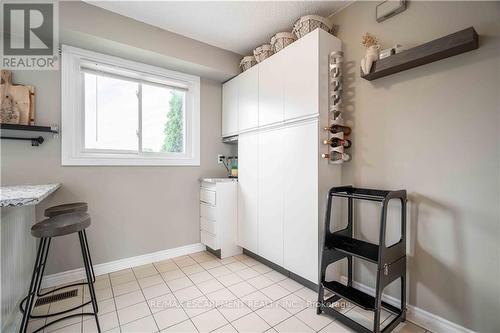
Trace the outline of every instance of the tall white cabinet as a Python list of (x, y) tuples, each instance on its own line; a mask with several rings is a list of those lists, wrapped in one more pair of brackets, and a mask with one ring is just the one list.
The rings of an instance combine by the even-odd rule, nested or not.
[[(318, 268), (320, 237), (322, 230), (326, 193), (329, 188), (340, 184), (340, 166), (332, 165), (320, 158), (322, 142), (328, 136), (320, 129), (328, 125), (328, 57), (330, 52), (341, 50), (340, 40), (322, 30), (317, 29), (254, 67), (224, 84), (224, 100), (223, 119), (239, 119), (237, 133), (239, 133), (238, 148), (239, 167), (238, 202), (238, 245), (268, 260), (313, 283), (318, 283)], [(233, 98), (226, 93), (237, 90), (239, 95), (237, 115), (228, 115), (236, 109), (225, 108)], [(225, 128), (222, 136), (232, 131)]]

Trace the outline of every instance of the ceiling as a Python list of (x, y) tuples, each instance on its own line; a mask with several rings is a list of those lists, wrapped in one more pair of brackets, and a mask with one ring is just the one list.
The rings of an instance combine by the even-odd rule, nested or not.
[(290, 31), (295, 20), (302, 15), (313, 14), (327, 16), (353, 2), (353, 0), (341, 0), (339, 1), (87, 1), (92, 4), (108, 10), (160, 28), (224, 49), (243, 55), (251, 54), (252, 49), (268, 41), (274, 33), (282, 31)]

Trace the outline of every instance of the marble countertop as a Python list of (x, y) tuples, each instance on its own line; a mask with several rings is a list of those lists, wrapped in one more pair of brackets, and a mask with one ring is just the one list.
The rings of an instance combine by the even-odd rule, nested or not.
[(62, 185), (58, 183), (57, 184), (37, 185), (4, 186), (0, 187), (0, 207), (19, 207), (29, 205), (34, 205), (38, 203), (44, 199), (59, 188)]
[(199, 180), (202, 182), (216, 183), (219, 182), (236, 182), (239, 180), (236, 178), (203, 178)]

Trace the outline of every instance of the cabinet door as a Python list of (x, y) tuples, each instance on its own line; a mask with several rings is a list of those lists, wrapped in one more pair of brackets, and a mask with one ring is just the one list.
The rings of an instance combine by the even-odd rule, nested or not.
[(222, 135), (223, 137), (235, 134), (238, 132), (238, 77), (237, 77), (223, 84), (222, 95), (223, 93), (222, 116)]
[(283, 156), (281, 151), (284, 140), (284, 134), (282, 129), (262, 132), (259, 135), (259, 177), (258, 182), (259, 198), (258, 202), (259, 206), (258, 212), (259, 230), (259, 255), (270, 261), (281, 266), (283, 265), (283, 199), (285, 180), (283, 173), (285, 166)]
[(318, 59), (318, 40), (316, 32), (311, 34), (299, 40), (283, 50), (282, 49), (285, 69), (281, 74), (284, 79), (284, 119), (287, 120), (302, 117), (319, 113), (319, 106), (318, 102), (319, 96), (318, 88), (319, 82), (318, 72), (319, 68)]
[(238, 245), (258, 254), (258, 237), (259, 233), (258, 226), (258, 133), (247, 133), (239, 135), (238, 150), (238, 235)]
[(285, 68), (284, 67), (284, 60), (280, 52), (267, 59), (258, 65), (259, 71), (259, 85), (258, 89), (259, 93), (259, 126), (266, 125), (283, 121), (283, 81)]
[(318, 203), (318, 122), (313, 122), (286, 128), (283, 132), (287, 139), (282, 153), (286, 161), (286, 166), (283, 170), (284, 178), (288, 181), (284, 182), (284, 220), (283, 224), (284, 267), (292, 272), (313, 282), (318, 283)]
[(242, 131), (258, 127), (258, 73), (259, 75), (258, 66), (254, 66), (243, 73), (238, 78), (238, 131)]

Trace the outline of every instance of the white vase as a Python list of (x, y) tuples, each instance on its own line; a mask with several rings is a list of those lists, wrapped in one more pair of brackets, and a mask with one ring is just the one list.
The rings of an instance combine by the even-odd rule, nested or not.
[(364, 74), (369, 74), (373, 63), (379, 59), (379, 55), (380, 45), (374, 45), (367, 48), (365, 56), (361, 61), (361, 68)]

